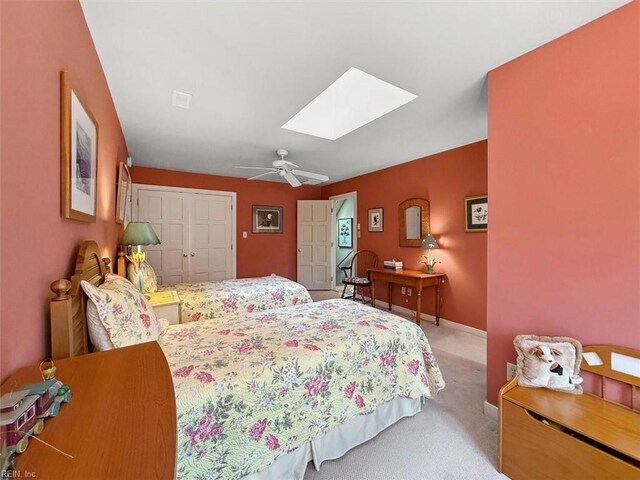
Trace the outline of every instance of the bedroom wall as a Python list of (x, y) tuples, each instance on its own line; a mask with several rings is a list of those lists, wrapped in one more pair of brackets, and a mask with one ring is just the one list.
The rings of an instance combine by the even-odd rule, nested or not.
[[(3, 2), (0, 29), (2, 139), (1, 144), (1, 275), (3, 280), (1, 292), (0, 361), (0, 375), (3, 379), (18, 367), (39, 362), (49, 353), (49, 328), (48, 301), (50, 297), (49, 285), (53, 280), (70, 275), (75, 261), (76, 247), (83, 239), (94, 239), (105, 248), (104, 254), (113, 257), (120, 227), (114, 222), (116, 165), (127, 158), (127, 148), (106, 80), (79, 3), (72, 2)], [(63, 69), (68, 71), (70, 79), (88, 105), (99, 124), (98, 189), (97, 221), (92, 224), (63, 219), (60, 214), (60, 73)]]
[[(398, 205), (404, 200), (416, 197), (430, 200), (431, 230), (442, 248), (434, 254), (443, 262), (436, 265), (435, 271), (447, 273), (447, 280), (443, 290), (443, 304), (441, 314), (443, 318), (482, 330), (486, 329), (486, 233), (466, 233), (464, 229), (464, 197), (487, 194), (487, 141), (481, 141), (454, 149), (322, 187), (322, 198), (357, 190), (357, 214), (361, 227), (361, 236), (358, 240), (358, 250), (370, 249), (378, 254), (380, 261), (394, 259), (403, 261), (406, 268), (424, 269), (420, 262), (423, 251), (418, 248), (400, 247), (398, 239)], [(368, 208), (384, 207), (383, 224), (384, 232), (368, 232)], [(402, 296), (397, 285), (392, 292), (394, 304), (411, 309), (415, 308), (415, 293), (410, 297)], [(435, 305), (433, 288), (423, 292), (423, 312), (433, 314)], [(382, 289), (380, 299), (387, 301), (386, 289)]]
[(491, 223), (488, 247), (488, 401), (496, 404), (499, 387), (505, 382), (505, 362), (515, 359), (512, 340), (516, 334), (565, 335), (579, 339), (583, 344), (604, 343), (640, 348), (640, 155), (640, 5), (635, 1), (489, 73), (489, 193), (491, 201)]
[[(237, 277), (249, 277), (267, 275), (274, 273), (295, 280), (297, 276), (296, 203), (299, 199), (311, 200), (320, 198), (320, 187), (304, 186), (293, 188), (287, 184), (267, 181), (249, 181), (245, 179), (142, 167), (132, 167), (133, 183), (237, 192)], [(283, 206), (283, 234), (252, 234), (252, 208), (253, 204)], [(248, 239), (242, 239), (242, 231), (247, 231)]]

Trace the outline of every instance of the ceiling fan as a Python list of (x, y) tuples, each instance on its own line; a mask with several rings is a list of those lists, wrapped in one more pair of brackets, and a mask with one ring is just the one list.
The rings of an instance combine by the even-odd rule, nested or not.
[(298, 166), (284, 159), (290, 153), (284, 149), (278, 149), (276, 152), (280, 159), (272, 161), (272, 167), (261, 167), (237, 166), (234, 168), (261, 170), (267, 170), (267, 172), (251, 177), (247, 180), (256, 180), (271, 175), (277, 174), (284, 178), (292, 187), (300, 187), (303, 183), (297, 177), (303, 177), (307, 180), (303, 184), (313, 185), (328, 181), (329, 177), (325, 175), (299, 170)]

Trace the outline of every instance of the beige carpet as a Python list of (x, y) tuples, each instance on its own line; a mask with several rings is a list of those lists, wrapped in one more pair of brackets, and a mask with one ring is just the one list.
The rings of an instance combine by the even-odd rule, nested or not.
[[(423, 322), (422, 326), (438, 360), (447, 385), (435, 398), (424, 405), (422, 412), (413, 417), (404, 419), (382, 432), (372, 440), (352, 450), (339, 459), (323, 463), (318, 473), (310, 463), (304, 480), (405, 480), (440, 479), (445, 480), (506, 479), (496, 471), (498, 435), (496, 423), (482, 414), (485, 395), (485, 360), (486, 342), (483, 338), (452, 328)], [(311, 292), (311, 296), (317, 301), (338, 296), (332, 292)]]

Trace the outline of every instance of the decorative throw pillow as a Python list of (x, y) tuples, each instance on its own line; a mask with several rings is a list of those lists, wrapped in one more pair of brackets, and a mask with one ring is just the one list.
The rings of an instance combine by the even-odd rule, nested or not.
[(90, 299), (95, 305), (100, 321), (104, 327), (110, 340), (115, 348), (158, 340), (160, 327), (152, 308), (144, 295), (140, 292), (130, 283), (124, 279), (115, 275), (107, 274), (104, 283), (98, 288), (85, 281), (81, 281), (81, 286)]
[(519, 385), (529, 387), (541, 387), (580, 394), (582, 390), (582, 378), (578, 376), (579, 372), (582, 354), (581, 343), (574, 339), (566, 337), (549, 337), (529, 335), (519, 335), (514, 338), (514, 344), (517, 354), (517, 376)]
[(88, 327), (88, 331), (91, 342), (97, 351), (104, 351), (113, 349), (114, 345), (111, 341), (108, 333), (101, 321), (95, 303), (90, 299), (88, 299), (87, 304), (86, 314)]
[[(142, 274), (143, 282), (143, 289), (144, 293), (153, 293), (157, 292), (157, 276), (152, 266), (145, 260), (140, 263), (140, 270)], [(138, 271), (138, 264), (130, 259), (127, 268), (127, 277), (132, 284), (137, 287), (138, 283), (137, 277)]]

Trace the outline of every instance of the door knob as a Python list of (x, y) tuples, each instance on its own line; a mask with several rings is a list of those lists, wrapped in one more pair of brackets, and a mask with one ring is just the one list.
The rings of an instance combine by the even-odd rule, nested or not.
[(183, 257), (185, 258), (189, 256), (185, 253), (183, 253)]
[(195, 256), (195, 253), (192, 253), (190, 254), (192, 258), (193, 257)]
[(297, 252), (301, 253), (302, 251), (303, 250), (299, 248), (297, 251)]

